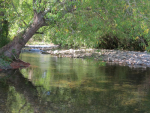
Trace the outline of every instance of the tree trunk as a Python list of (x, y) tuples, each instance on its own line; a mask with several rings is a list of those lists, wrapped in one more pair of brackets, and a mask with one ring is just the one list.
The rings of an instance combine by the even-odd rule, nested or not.
[(0, 55), (4, 55), (4, 56), (8, 57), (13, 60), (17, 58), (19, 58), (19, 56), (21, 52), (21, 50), (32, 36), (34, 35), (37, 30), (45, 24), (44, 18), (42, 14), (42, 13), (37, 14), (35, 13), (34, 15), (33, 22), (26, 30), (20, 33), (15, 37), (14, 38), (12, 41), (0, 49)]

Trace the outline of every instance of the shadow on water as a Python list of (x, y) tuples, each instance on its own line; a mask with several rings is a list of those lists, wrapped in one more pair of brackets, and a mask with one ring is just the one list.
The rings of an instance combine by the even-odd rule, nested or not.
[(94, 61), (88, 62), (84, 60), (78, 59), (56, 58), (47, 56), (37, 55), (30, 56), (23, 55), (23, 59), (27, 62), (30, 62), (32, 66), (26, 69), (18, 70), (8, 70), (4, 72), (0, 72), (0, 113), (38, 113), (149, 113), (150, 111), (149, 104), (150, 106), (150, 69), (132, 69), (128, 67), (114, 66), (107, 65), (105, 66), (93, 65)]
[(57, 110), (53, 108), (52, 103), (47, 101), (45, 105), (45, 101), (43, 102), (38, 94), (37, 87), (32, 84), (28, 79), (24, 78), (22, 74), (21, 74), (19, 70), (8, 70), (6, 71), (0, 72), (0, 75), (3, 75), (3, 78), (1, 78), (0, 83), (1, 84), (0, 91), (0, 99), (2, 103), (1, 104), (0, 108), (0, 112), (5, 113), (5, 112), (7, 113), (12, 112), (9, 105), (6, 104), (8, 104), (7, 101), (11, 101), (10, 102), (9, 104), (13, 103), (13, 102), (15, 99), (15, 97), (11, 100), (7, 100), (9, 99), (8, 96), (9, 93), (13, 95), (10, 96), (16, 96), (11, 92), (9, 90), (10, 87), (13, 87), (15, 91), (19, 94), (23, 95), (24, 98), (26, 102), (25, 103), (21, 103), (22, 105), (23, 106), (19, 108), (21, 109), (16, 109), (15, 113), (17, 112), (19, 113), (23, 112), (20, 110), (24, 109), (25, 106), (27, 106), (27, 103), (30, 103), (30, 105), (33, 109), (34, 113), (44, 113), (45, 110), (49, 110), (55, 112), (57, 112)]

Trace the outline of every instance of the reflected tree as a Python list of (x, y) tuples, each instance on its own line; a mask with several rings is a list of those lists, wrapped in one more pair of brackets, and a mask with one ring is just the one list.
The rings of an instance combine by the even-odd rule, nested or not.
[[(42, 111), (56, 111), (53, 107), (51, 102), (46, 102), (41, 101), (40, 97), (37, 90), (37, 87), (32, 84), (33, 83), (28, 80), (29, 79), (24, 78), (22, 74), (21, 74), (19, 70), (8, 70), (10, 71), (5, 71), (4, 73), (4, 71), (0, 73), (1, 74), (3, 73), (4, 74), (6, 78), (5, 79), (7, 86), (13, 86), (18, 93), (23, 95), (26, 101), (25, 104), (19, 109), (19, 113), (24, 107), (27, 103), (31, 103), (30, 104), (34, 110), (33, 109), (34, 113), (42, 113), (40, 112), (45, 113)], [(9, 88), (5, 88), (4, 92), (6, 89), (10, 89)], [(6, 92), (2, 93), (4, 95), (5, 93)], [(6, 97), (7, 99), (7, 94)], [(11, 101), (10, 99), (9, 101)]]
[[(143, 84), (130, 84), (135, 82), (126, 82), (127, 78), (124, 77), (124, 79), (120, 77), (116, 82), (113, 78), (113, 77), (117, 76), (122, 73), (120, 73), (114, 72), (111, 78), (109, 75), (111, 73), (106, 73), (104, 74), (103, 72), (111, 70), (107, 67), (108, 68), (105, 67), (98, 70), (99, 75), (98, 75), (94, 77), (83, 77), (85, 78), (79, 81), (81, 82), (75, 81), (69, 82), (65, 81), (67, 85), (55, 85), (60, 83), (56, 83), (58, 82), (49, 83), (49, 79), (45, 78), (45, 83), (41, 84), (35, 81), (41, 81), (39, 80), (44, 78), (40, 77), (38, 78), (34, 77), (32, 78), (32, 82), (26, 78), (24, 76), (19, 70), (10, 70), (6, 72), (0, 73), (0, 75), (5, 75), (6, 79), (5, 80), (7, 85), (9, 85), (9, 90), (14, 88), (14, 90), (18, 93), (9, 93), (17, 97), (18, 95), (22, 95), (24, 99), (24, 101), (21, 97), (21, 103), (19, 103), (23, 105), (16, 110), (21, 111), (27, 110), (26, 106), (30, 106), (32, 110), (36, 113), (41, 113), (39, 112), (46, 113), (52, 112), (57, 113), (67, 112), (76, 113), (84, 113), (88, 112), (97, 113), (106, 113), (113, 112), (117, 113), (120, 112), (125, 113), (144, 112), (149, 111), (149, 107), (146, 106), (150, 104), (148, 104), (150, 100), (149, 95), (149, 84), (148, 79), (143, 82), (137, 82)], [(138, 90), (142, 90), (146, 95), (141, 94)], [(115, 67), (116, 70), (119, 70), (119, 68), (121, 67)], [(145, 93), (144, 88), (147, 88), (146, 92)], [(8, 93), (8, 90), (6, 86), (7, 91), (5, 92)], [(5, 99), (9, 97), (10, 96), (6, 96)], [(118, 83), (122, 82), (122, 84), (121, 85)], [(142, 71), (139, 71), (140, 75)], [(7, 100), (10, 101), (15, 101), (13, 100)], [(99, 70), (102, 72), (100, 74)], [(121, 68), (120, 70), (124, 70)], [(129, 74), (133, 74), (135, 73), (131, 73)], [(37, 86), (39, 85), (43, 85), (41, 86)], [(47, 87), (44, 85), (48, 85)], [(60, 80), (63, 79), (62, 77)], [(141, 81), (143, 81), (142, 78)]]
[(9, 90), (9, 86), (4, 79), (1, 80), (0, 78), (0, 113), (5, 113), (10, 111), (7, 109), (7, 99)]

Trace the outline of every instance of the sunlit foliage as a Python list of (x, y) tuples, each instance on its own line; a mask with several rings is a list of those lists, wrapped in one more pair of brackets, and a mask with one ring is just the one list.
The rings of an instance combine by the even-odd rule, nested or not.
[[(21, 31), (28, 27), (28, 24), (32, 23), (33, 19), (34, 11), (36, 9), (37, 13), (42, 12), (47, 8), (51, 8), (51, 11), (46, 14), (45, 18), (47, 25), (46, 27), (43, 27), (38, 31), (43, 33), (44, 35), (39, 34), (34, 36), (34, 40), (39, 37), (38, 39), (44, 41), (53, 42), (54, 44), (58, 44), (62, 46), (73, 47), (78, 47), (82, 46), (91, 47), (97, 47), (111, 49), (120, 48), (118, 49), (139, 50), (144, 50), (148, 49), (149, 43), (149, 25), (150, 27), (149, 20), (149, 9), (150, 1), (146, 0), (115, 0), (117, 1), (111, 0), (71, 0), (67, 0), (67, 2), (63, 2), (63, 0), (60, 0), (61, 4), (60, 4), (54, 0), (50, 2), (46, 0), (41, 2), (37, 0), (34, 4), (32, 0), (12, 0), (10, 4), (6, 14), (7, 16), (7, 20), (11, 23), (10, 26), (9, 33), (12, 38), (16, 33)], [(27, 23), (27, 25), (24, 24)]]
[(150, 45), (149, 44), (149, 14), (148, 10), (150, 2), (145, 0), (143, 1), (129, 1), (121, 0), (115, 1), (111, 0), (107, 1), (102, 1), (97, 0), (93, 1), (81, 2), (76, 5), (75, 4), (76, 9), (77, 10), (73, 13), (66, 15), (63, 19), (59, 20), (59, 24), (55, 26), (55, 31), (53, 28), (54, 35), (52, 38), (53, 41), (59, 44), (73, 46), (77, 46), (98, 47), (112, 49), (117, 48), (124, 49), (141, 50), (145, 50), (146, 46)]

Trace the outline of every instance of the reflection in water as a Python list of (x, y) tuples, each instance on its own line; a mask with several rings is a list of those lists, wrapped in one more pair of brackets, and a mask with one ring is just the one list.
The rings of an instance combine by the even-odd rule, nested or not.
[(12, 70), (5, 72), (0, 72), (0, 113), (10, 113), (8, 112), (16, 113), (18, 112), (23, 113), (27, 112), (28, 113), (150, 113), (149, 103), (150, 105), (150, 69), (142, 70), (144, 69), (131, 69), (127, 67), (115, 66), (110, 66), (108, 65), (104, 66), (100, 66), (97, 62), (89, 60), (76, 59), (62, 58), (50, 57), (49, 55), (33, 54), (24, 53), (22, 57), (23, 60), (32, 64), (29, 68), (23, 69), (21, 71), (17, 70)]
[[(10, 108), (15, 106), (8, 106), (3, 108), (6, 109), (8, 107), (8, 109), (17, 112), (22, 112), (22, 109), (23, 111), (26, 106), (27, 108), (26, 110), (28, 110), (28, 106), (29, 103), (32, 110), (30, 110), (35, 112), (33, 113), (43, 113), (43, 109), (46, 110), (55, 111), (51, 105), (51, 103), (47, 101), (46, 101), (49, 105), (48, 107), (45, 103), (45, 101), (41, 100), (39, 95), (38, 94), (37, 87), (32, 84), (28, 79), (24, 78), (22, 74), (21, 74), (19, 70), (11, 70), (7, 71), (0, 74), (4, 74), (6, 76), (2, 79), (5, 80), (5, 84), (4, 82), (3, 85), (1, 85), (1, 88), (3, 88), (3, 90), (0, 94), (1, 95), (0, 99), (2, 98), (4, 102), (4, 105), (10, 104), (14, 104), (13, 101), (15, 102), (19, 102), (17, 104), (21, 103), (18, 105), (17, 109), (12, 108)], [(19, 98), (19, 100), (17, 100), (17, 95), (19, 95), (24, 98)], [(7, 99), (11, 99), (12, 100), (7, 100)], [(8, 103), (6, 104), (5, 103), (8, 101)], [(3, 87), (4, 84), (5, 87)], [(10, 90), (7, 89), (11, 88), (10, 89)], [(2, 81), (1, 82), (2, 84)], [(8, 85), (5, 85), (6, 84)]]
[(9, 90), (9, 85), (4, 82), (6, 82), (3, 78), (3, 81), (0, 81), (0, 113), (10, 112), (9, 111), (7, 108), (7, 102), (6, 104), (8, 95), (7, 93)]

